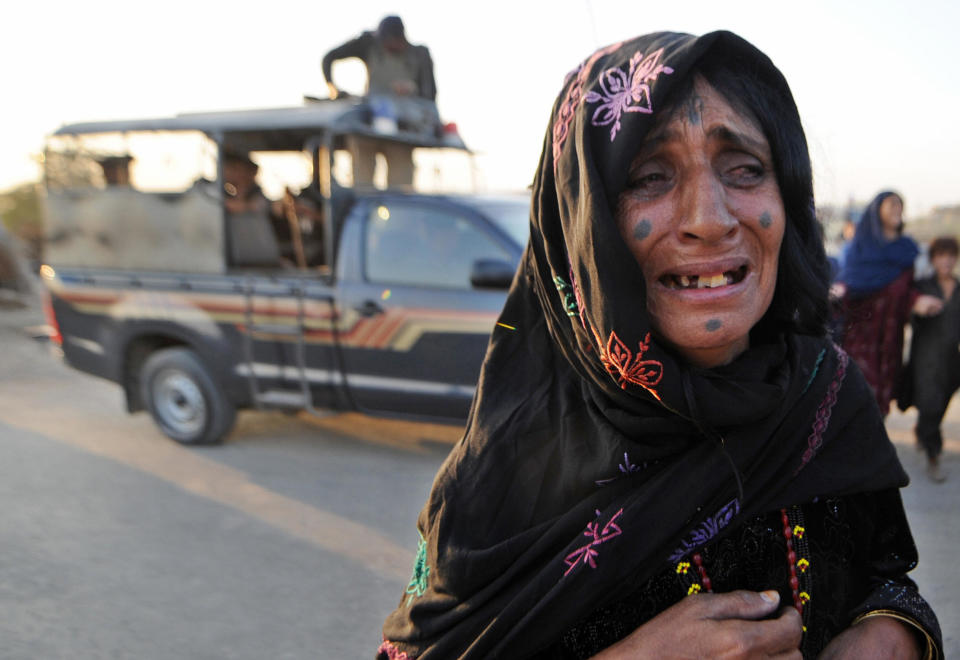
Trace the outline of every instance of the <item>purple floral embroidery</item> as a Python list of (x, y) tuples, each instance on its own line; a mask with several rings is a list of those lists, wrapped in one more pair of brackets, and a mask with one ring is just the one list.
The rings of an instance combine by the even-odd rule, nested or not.
[(740, 511), (739, 501), (735, 498), (725, 505), (713, 516), (705, 520), (701, 525), (690, 532), (687, 538), (682, 541), (680, 546), (669, 555), (669, 561), (677, 562), (694, 549), (701, 546), (717, 535), (721, 530), (725, 528)]
[(831, 383), (826, 394), (817, 411), (811, 433), (808, 438), (808, 446), (803, 455), (800, 464), (795, 471), (795, 475), (803, 469), (822, 447), (823, 441), (823, 433), (828, 427), (833, 407), (837, 400), (837, 393), (844, 379), (849, 359), (848, 354), (838, 346), (834, 345), (839, 358), (839, 363), (834, 379)]
[(631, 462), (626, 451), (623, 456), (623, 463), (619, 465), (619, 469), (622, 474), (606, 479), (594, 481), (599, 486), (603, 486), (614, 481), (622, 476), (631, 474), (639, 471), (646, 467), (646, 463), (644, 463), (642, 467)]
[(650, 85), (661, 73), (668, 74), (673, 72), (672, 68), (658, 63), (663, 52), (662, 48), (644, 57), (638, 50), (630, 60), (627, 73), (619, 68), (607, 69), (600, 77), (599, 82), (600, 92), (590, 90), (585, 97), (586, 103), (600, 103), (591, 120), (593, 126), (604, 126), (612, 124), (610, 138), (612, 142), (620, 128), (620, 120), (623, 112), (638, 112), (648, 114), (653, 112)]
[[(565, 562), (568, 567), (564, 574), (566, 577), (579, 563), (589, 564), (591, 568), (596, 569), (596, 558), (599, 554), (595, 547), (623, 533), (616, 521), (623, 512), (622, 508), (600, 529), (599, 522), (588, 523), (587, 528), (582, 535), (592, 538), (590, 542), (566, 556)], [(601, 512), (597, 511), (598, 517)]]
[(563, 145), (566, 140), (576, 107), (582, 100), (582, 89), (591, 68), (600, 58), (615, 51), (621, 46), (623, 42), (618, 42), (595, 52), (576, 69), (567, 74), (565, 78), (565, 84), (572, 78), (574, 78), (563, 101), (558, 108), (552, 131), (552, 147), (554, 172), (556, 172), (557, 165)]

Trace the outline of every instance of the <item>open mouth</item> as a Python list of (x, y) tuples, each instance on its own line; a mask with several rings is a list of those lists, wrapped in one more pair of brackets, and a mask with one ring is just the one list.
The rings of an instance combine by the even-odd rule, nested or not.
[(677, 290), (700, 289), (716, 288), (731, 285), (743, 281), (748, 271), (747, 265), (743, 265), (738, 268), (716, 273), (707, 273), (688, 275), (677, 275), (668, 273), (659, 278), (660, 283), (668, 288)]

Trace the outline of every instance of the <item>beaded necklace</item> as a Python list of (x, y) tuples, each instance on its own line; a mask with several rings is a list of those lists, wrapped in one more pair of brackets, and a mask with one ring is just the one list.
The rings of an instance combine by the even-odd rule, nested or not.
[[(805, 605), (810, 601), (811, 581), (808, 571), (810, 566), (808, 545), (805, 534), (800, 506), (793, 506), (788, 509), (780, 509), (780, 519), (782, 526), (782, 534), (786, 544), (786, 556), (789, 573), (789, 584), (794, 606), (803, 618), (805, 632), (806, 626)], [(696, 567), (696, 573), (689, 576), (691, 580), (687, 591), (688, 595), (704, 592), (712, 593), (712, 582), (704, 564), (702, 555), (698, 552), (690, 556), (693, 566), (688, 560), (677, 563), (676, 574), (685, 576), (691, 573), (690, 569)]]

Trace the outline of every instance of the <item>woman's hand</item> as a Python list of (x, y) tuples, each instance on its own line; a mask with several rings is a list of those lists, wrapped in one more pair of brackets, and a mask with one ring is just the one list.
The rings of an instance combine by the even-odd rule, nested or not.
[(916, 639), (911, 630), (904, 624), (890, 617), (882, 616), (875, 616), (863, 620), (845, 631), (833, 639), (819, 656), (819, 660), (895, 660), (919, 659), (920, 653)]
[(920, 316), (932, 316), (940, 313), (943, 308), (943, 301), (938, 297), (925, 294), (920, 294), (913, 305), (912, 312)]
[(698, 594), (687, 597), (641, 626), (627, 637), (593, 657), (593, 660), (607, 660), (653, 658), (766, 658), (801, 659), (799, 646), (802, 636), (802, 624), (800, 614), (792, 607), (785, 607), (776, 619), (760, 620), (777, 610), (780, 595), (775, 591), (755, 592), (742, 590), (723, 594)]

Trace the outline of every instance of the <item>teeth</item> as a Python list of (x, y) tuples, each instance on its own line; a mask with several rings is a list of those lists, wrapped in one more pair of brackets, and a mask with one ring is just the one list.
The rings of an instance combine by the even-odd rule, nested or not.
[(727, 283), (726, 276), (722, 273), (710, 276), (700, 276), (698, 283), (698, 288), (713, 288), (723, 286)]
[(728, 273), (719, 273), (711, 275), (673, 275), (664, 282), (676, 289), (703, 289), (720, 287), (733, 284), (736, 274), (732, 272)]

